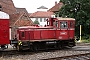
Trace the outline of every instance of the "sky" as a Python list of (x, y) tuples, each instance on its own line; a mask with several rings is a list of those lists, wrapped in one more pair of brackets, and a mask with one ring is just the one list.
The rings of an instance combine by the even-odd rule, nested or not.
[(26, 8), (26, 10), (30, 13), (36, 12), (38, 7), (43, 6), (47, 7), (49, 9), (55, 5), (55, 1), (57, 1), (57, 3), (61, 0), (13, 0), (13, 2), (15, 6), (15, 7), (20, 8)]

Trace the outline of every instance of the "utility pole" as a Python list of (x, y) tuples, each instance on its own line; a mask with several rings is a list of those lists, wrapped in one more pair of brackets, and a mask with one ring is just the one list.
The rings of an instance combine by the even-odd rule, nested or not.
[(81, 28), (82, 28), (80, 24), (80, 42), (82, 42), (81, 37)]

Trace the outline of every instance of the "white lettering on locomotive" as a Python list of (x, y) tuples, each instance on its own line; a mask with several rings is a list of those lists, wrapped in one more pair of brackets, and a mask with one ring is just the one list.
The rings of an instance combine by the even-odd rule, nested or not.
[(67, 32), (60, 32), (60, 35), (67, 35)]

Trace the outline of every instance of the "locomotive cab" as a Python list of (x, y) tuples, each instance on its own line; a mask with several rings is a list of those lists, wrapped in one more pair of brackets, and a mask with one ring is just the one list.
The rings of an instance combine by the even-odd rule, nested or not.
[(75, 19), (71, 18), (58, 18), (59, 21), (58, 24), (59, 22), (58, 27), (60, 30), (59, 29), (60, 33), (59, 39), (61, 39), (65, 40), (72, 39), (70, 40), (74, 39), (74, 35), (75, 27), (74, 28), (75, 23)]
[(75, 19), (73, 18), (62, 18), (59, 17), (55, 18), (50, 18), (49, 21), (49, 25), (54, 27), (55, 30), (56, 28), (55, 36), (56, 34), (56, 39), (58, 39), (61, 43), (61, 41), (65, 43), (66, 44), (68, 44), (65, 46), (70, 46), (71, 47), (75, 46), (75, 40), (74, 42), (75, 38), (74, 39), (75, 32)]
[(55, 18), (50, 18), (49, 21), (49, 26), (53, 26), (56, 30), (56, 38), (59, 39), (66, 40), (70, 39), (74, 39), (74, 35), (75, 27), (75, 19), (71, 18), (62, 18), (59, 17)]

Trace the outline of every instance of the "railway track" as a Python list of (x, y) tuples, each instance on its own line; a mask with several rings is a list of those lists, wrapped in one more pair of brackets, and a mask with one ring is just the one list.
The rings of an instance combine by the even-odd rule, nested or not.
[[(82, 51), (80, 50), (79, 52), (77, 49), (77, 51), (71, 48), (65, 48), (58, 50), (59, 49), (51, 50), (46, 51), (48, 50), (44, 51), (46, 50), (42, 51), (43, 50), (39, 51), (30, 51), (28, 50), (24, 51), (10, 50), (0, 51), (0, 58), (2, 58), (5, 60), (12, 60), (13, 57), (15, 59), (13, 60), (17, 59), (26, 60), (24, 59), (31, 60), (36, 60), (34, 59), (40, 60), (89, 60), (90, 58), (90, 51), (84, 51), (86, 50)], [(72, 56), (71, 57), (71, 55), (72, 55)], [(54, 59), (54, 57), (55, 57), (55, 58)], [(48, 58), (49, 58), (50, 59), (48, 59)], [(1, 60), (2, 60), (3, 59), (1, 59)]]
[[(47, 52), (41, 51), (35, 52), (25, 51), (19, 52), (14, 50), (12, 51), (4, 51), (0, 52), (0, 58), (3, 58), (0, 60), (4, 59), (5, 60), (12, 60), (13, 57), (15, 59), (13, 60), (17, 59), (26, 60), (24, 59), (31, 60), (37, 60), (35, 59), (39, 60), (89, 60), (90, 58), (90, 52), (84, 52), (86, 51), (80, 52), (82, 51), (78, 52), (80, 51), (71, 51), (59, 50), (61, 51), (57, 50)], [(81, 55), (81, 53), (82, 53), (82, 54)], [(78, 56), (78, 54), (79, 54), (79, 55)], [(70, 56), (71, 55), (73, 56)], [(54, 58), (55, 57), (57, 58)], [(50, 59), (48, 59), (48, 58), (49, 58)]]
[(90, 60), (90, 53), (84, 53), (86, 54), (81, 54), (68, 56), (58, 57), (53, 58), (43, 59), (41, 60)]
[[(12, 50), (10, 51), (0, 51), (0, 57), (3, 56), (10, 56), (14, 55), (18, 56), (19, 55), (27, 55), (34, 54), (36, 52), (25, 51), (21, 51), (21, 52), (16, 50)], [(38, 52), (37, 51), (37, 53), (38, 53)]]

